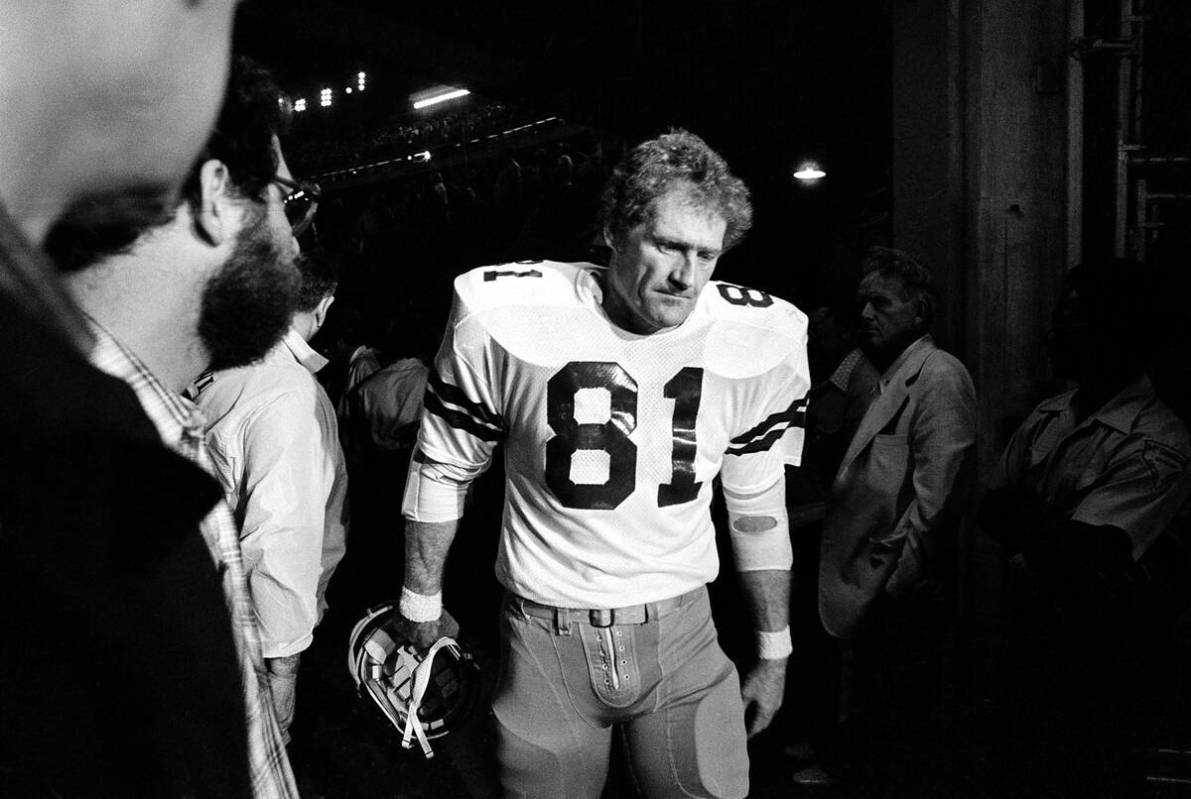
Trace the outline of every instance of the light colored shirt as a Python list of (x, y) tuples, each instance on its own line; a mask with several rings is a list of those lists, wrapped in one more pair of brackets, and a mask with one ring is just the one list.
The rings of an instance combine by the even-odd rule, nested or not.
[(345, 421), (351, 412), (349, 405), (349, 399), (360, 384), (381, 369), (381, 365), (378, 350), (361, 344), (350, 355), (348, 359), (347, 374), (337, 409), (341, 421)]
[(417, 358), (403, 358), (380, 370), (362, 383), (357, 390), (357, 404), (360, 417), (361, 438), (370, 446), (387, 451), (412, 448), (422, 410), (422, 401), (430, 369)]
[(196, 382), (197, 403), (209, 422), (207, 443), (240, 531), (240, 539), (266, 658), (285, 657), (305, 650), (311, 643), (314, 629), (325, 610), (325, 589), (345, 551), (347, 478), (334, 410), (325, 392), (312, 374), (327, 363), (294, 329), (260, 361), (252, 365), (206, 374)]
[(348, 372), (344, 390), (345, 395), (381, 368), (378, 350), (361, 344), (351, 354), (349, 358)]
[[(513, 593), (540, 603), (565, 607), (610, 608), (676, 597), (715, 579), (719, 566), (710, 507), (717, 475), (724, 490), (746, 496), (772, 487), (801, 456), (809, 372), (805, 353), (806, 317), (792, 305), (767, 293), (715, 281), (708, 282), (689, 317), (677, 328), (641, 336), (620, 330), (603, 311), (602, 269), (590, 265), (543, 262), (476, 269), (455, 279), (455, 306), (427, 388), (417, 446), (427, 460), (476, 474), (489, 465), (498, 442), (504, 441), (505, 505), (496, 570), (498, 580)], [(412, 470), (404, 508), (407, 518), (417, 516), (422, 476)]]
[(336, 408), (340, 434), (341, 447), (349, 458), (354, 458), (359, 454), (352, 451), (358, 443), (353, 437), (353, 432), (359, 424), (356, 414), (358, 413), (358, 394), (360, 385), (381, 368), (378, 350), (361, 344), (353, 350), (348, 359), (347, 374)]
[(1113, 525), (1131, 536), (1133, 559), (1139, 559), (1191, 499), (1191, 437), (1182, 421), (1157, 397), (1148, 376), (1134, 381), (1089, 417), (1077, 423), (1072, 403), (1074, 390), (1041, 402), (1014, 434), (990, 483), (990, 488), (1024, 486), (1065, 518), (1095, 526)]
[[(254, 615), (235, 525), (226, 504), (219, 503), (199, 525), (219, 571), (233, 622), (233, 633), (242, 668), (251, 775), (255, 796), (272, 799), (299, 796), (274, 712), (267, 672), (263, 662), (259, 632)], [(165, 444), (214, 475), (214, 471), (204, 439), (205, 420), (200, 412), (189, 402), (163, 385), (135, 355), (98, 324), (91, 321), (97, 342), (89, 357), (94, 366), (130, 385)]]

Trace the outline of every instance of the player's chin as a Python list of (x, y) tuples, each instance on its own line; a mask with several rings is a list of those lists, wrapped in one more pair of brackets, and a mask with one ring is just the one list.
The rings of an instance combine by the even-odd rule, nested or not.
[(694, 307), (694, 303), (684, 298), (672, 297), (667, 297), (655, 303), (650, 308), (650, 319), (658, 329), (670, 328), (682, 324), (690, 314)]
[(654, 332), (659, 332), (669, 330), (679, 326), (685, 322), (689, 314), (683, 313), (681, 314), (673, 314), (659, 315), (654, 317), (653, 322)]

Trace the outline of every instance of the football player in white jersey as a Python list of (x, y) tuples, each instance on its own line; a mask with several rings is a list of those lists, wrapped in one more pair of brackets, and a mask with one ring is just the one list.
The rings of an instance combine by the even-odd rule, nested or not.
[[(508, 593), (501, 612), (502, 668), (494, 704), (502, 785), (506, 795), (547, 799), (598, 797), (606, 781), (612, 727), (622, 725), (635, 781), (648, 797), (744, 797), (748, 791), (747, 736), (765, 729), (782, 703), (787, 660), (792, 650), (787, 620), (791, 555), (784, 501), (784, 466), (800, 460), (808, 375), (805, 316), (790, 304), (761, 291), (709, 280), (722, 252), (738, 243), (752, 222), (748, 191), (719, 155), (693, 134), (678, 130), (637, 146), (617, 168), (605, 192), (602, 215), (611, 265), (523, 263), (474, 270), (457, 278), (451, 319), (431, 377), (405, 498), (406, 572), (400, 607), (414, 641), (426, 646), (455, 625), (440, 601), (443, 569), (469, 483), (489, 465), (497, 443), (503, 443), (507, 480), (496, 574)], [(717, 643), (705, 586), (719, 570), (709, 505), (717, 476), (725, 496), (733, 549), (753, 618), (759, 658), (742, 683)]]

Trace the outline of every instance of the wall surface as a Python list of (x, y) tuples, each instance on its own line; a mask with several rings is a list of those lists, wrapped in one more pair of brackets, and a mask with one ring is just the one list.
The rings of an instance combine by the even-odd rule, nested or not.
[(895, 246), (920, 254), (934, 270), (944, 302), (935, 332), (942, 346), (962, 357), (971, 372), (979, 394), (980, 462), (983, 471), (989, 467), (1022, 417), (1044, 396), (1054, 390), (1044, 346), (1049, 316), (1068, 257), (1068, 0), (897, 0), (893, 5), (893, 118), (894, 122), (893, 223)]

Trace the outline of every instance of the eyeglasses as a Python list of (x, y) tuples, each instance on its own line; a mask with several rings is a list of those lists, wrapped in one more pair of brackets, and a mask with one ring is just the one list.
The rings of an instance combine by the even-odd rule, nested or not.
[(297, 181), (277, 175), (273, 177), (274, 182), (290, 191), (284, 198), (284, 210), (295, 237), (299, 236), (308, 229), (313, 221), (321, 195), (321, 189), (315, 182)]

